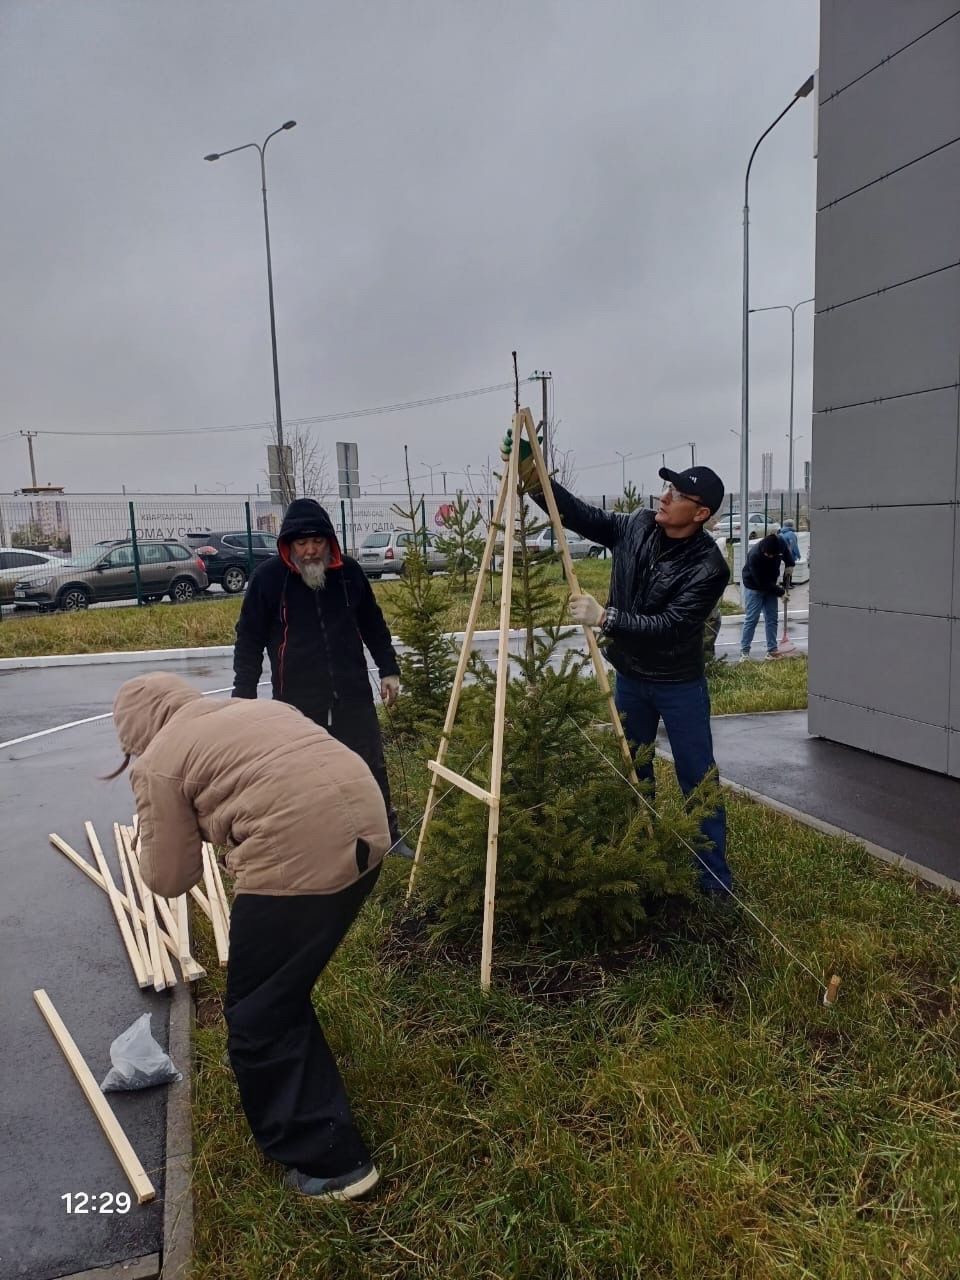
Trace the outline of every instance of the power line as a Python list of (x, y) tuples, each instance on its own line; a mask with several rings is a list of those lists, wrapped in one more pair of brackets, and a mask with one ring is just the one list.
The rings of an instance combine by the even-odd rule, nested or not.
[[(653, 450), (644, 454), (628, 455), (626, 460), (637, 461), (657, 456), (683, 448), (689, 448), (689, 442), (683, 442)], [(602, 462), (576, 468), (578, 471), (603, 468), (621, 464), (615, 460), (610, 462)]]
[[(368, 408), (287, 420), (286, 426), (304, 426), (369, 417), (484, 395), (513, 389), (513, 383), (502, 383), (469, 390)], [(253, 423), (191, 428), (168, 428), (139, 430), (124, 429), (70, 430), (40, 429), (34, 434), (60, 436), (92, 437), (138, 437), (192, 435), (214, 433), (231, 433), (274, 429), (273, 421)]]

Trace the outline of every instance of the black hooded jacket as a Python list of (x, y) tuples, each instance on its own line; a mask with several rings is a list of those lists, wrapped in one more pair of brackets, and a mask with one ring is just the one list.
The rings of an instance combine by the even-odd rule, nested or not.
[[(741, 573), (741, 579), (744, 586), (765, 595), (782, 595), (783, 591), (779, 584), (781, 561), (785, 568), (792, 568), (794, 561), (785, 542), (776, 535), (768, 535), (749, 549)], [(765, 550), (775, 551), (775, 555), (771, 556), (764, 555)]]
[[(236, 627), (233, 697), (256, 698), (265, 648), (271, 665), (273, 697), (292, 705), (319, 723), (326, 724), (331, 710), (373, 702), (363, 645), (371, 652), (381, 678), (400, 673), (389, 630), (363, 570), (355, 560), (342, 554), (332, 522), (324, 509), (312, 499), (296, 499), (288, 508), (278, 538), (279, 555), (260, 564), (250, 579)], [(290, 558), (289, 542), (297, 536), (311, 531), (329, 539), (332, 554), (323, 590), (308, 589)]]
[[(669, 539), (659, 530), (653, 510), (641, 509), (628, 514), (606, 511), (586, 504), (555, 482), (553, 491), (563, 526), (614, 551), (607, 616), (602, 629), (610, 641), (603, 651), (616, 670), (629, 677), (665, 682), (681, 682), (696, 679), (704, 674), (703, 627), (731, 577), (726, 559), (710, 535), (702, 529), (687, 539)], [(531, 492), (530, 498), (546, 509), (541, 495)]]

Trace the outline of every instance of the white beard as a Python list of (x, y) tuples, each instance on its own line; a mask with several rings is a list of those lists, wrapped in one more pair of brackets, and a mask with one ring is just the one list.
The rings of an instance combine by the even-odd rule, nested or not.
[(298, 564), (303, 582), (311, 589), (315, 591), (324, 589), (326, 576), (326, 563), (322, 561), (303, 563)]

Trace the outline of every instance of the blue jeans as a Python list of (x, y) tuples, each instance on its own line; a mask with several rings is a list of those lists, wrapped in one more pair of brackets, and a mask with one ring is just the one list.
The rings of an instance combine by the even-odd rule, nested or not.
[[(689, 795), (715, 765), (711, 735), (709, 695), (705, 678), (676, 683), (631, 678), (618, 672), (616, 677), (615, 700), (631, 749), (651, 746), (655, 741), (659, 723), (662, 717), (672, 750), (677, 778), (684, 795)], [(725, 811), (722, 804), (702, 821), (701, 830), (713, 847), (698, 852), (699, 881), (702, 892), (720, 895), (733, 884), (725, 856), (726, 832)], [(645, 765), (637, 765), (640, 781), (654, 782), (653, 759)]]
[(743, 654), (749, 653), (761, 611), (764, 615), (766, 644), (767, 652), (771, 652), (777, 648), (778, 641), (777, 634), (779, 598), (773, 594), (766, 594), (744, 587), (746, 600), (740, 647)]

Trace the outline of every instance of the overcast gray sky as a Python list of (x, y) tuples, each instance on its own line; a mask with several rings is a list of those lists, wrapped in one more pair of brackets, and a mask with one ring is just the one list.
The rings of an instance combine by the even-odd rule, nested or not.
[[(817, 16), (813, 0), (630, 0), (262, 0), (0, 0), (0, 173), (4, 190), (0, 322), (0, 492), (29, 483), (26, 443), (16, 431), (133, 431), (128, 437), (39, 436), (37, 478), (78, 492), (251, 490), (263, 477), (266, 430), (214, 434), (202, 428), (271, 421), (273, 398), (258, 157), (250, 150), (208, 165), (204, 154), (257, 140), (291, 117), (298, 126), (270, 141), (267, 160), (283, 413), (292, 420), (507, 383), (516, 347), (522, 372), (553, 370), (559, 445), (574, 449), (583, 492), (618, 491), (621, 467), (615, 452), (661, 450), (687, 441), (736, 488), (740, 392), (741, 207), (744, 168), (753, 143), (817, 64)], [(814, 222), (813, 97), (797, 105), (760, 149), (751, 180), (753, 306), (794, 302), (813, 294)], [(513, 408), (509, 392), (313, 428), (332, 461), (334, 440), (357, 440), (364, 487), (402, 476), (404, 442), (413, 461), (445, 466), (451, 488), (495, 451)], [(774, 451), (775, 484), (786, 484), (789, 315), (777, 312), (752, 319), (752, 482), (759, 485), (761, 450)], [(808, 455), (813, 307), (801, 309), (797, 328), (797, 475)], [(658, 460), (628, 462), (627, 478), (651, 486)], [(192, 435), (149, 436), (161, 428), (190, 428)], [(684, 466), (690, 450), (668, 452), (668, 463)], [(538, 383), (523, 394), (537, 411)]]

